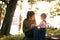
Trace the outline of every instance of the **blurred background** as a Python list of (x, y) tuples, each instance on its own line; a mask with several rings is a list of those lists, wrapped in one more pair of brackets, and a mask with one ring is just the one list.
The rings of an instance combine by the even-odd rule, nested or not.
[[(10, 2), (13, 2), (11, 0), (2, 0), (0, 1), (0, 30), (3, 29), (3, 27), (5, 27), (7, 29), (7, 28), (10, 29), (9, 33), (13, 35), (20, 34), (23, 33), (23, 20), (25, 19), (28, 11), (34, 11), (35, 13), (36, 14), (35, 19), (36, 19), (36, 25), (38, 25), (40, 21), (40, 16), (42, 13), (46, 13), (47, 14), (47, 18), (46, 17), (47, 25), (46, 26), (48, 27), (46, 29), (47, 31), (46, 31), (46, 35), (47, 37), (51, 37), (54, 38), (54, 37), (51, 36), (58, 36), (58, 37), (55, 37), (55, 39), (57, 39), (60, 38), (60, 0), (17, 0), (17, 3), (15, 4), (14, 3), (10, 3)], [(15, 12), (13, 8), (14, 6), (12, 7), (12, 9), (7, 9), (9, 6), (11, 4), (11, 5), (16, 5), (16, 7), (15, 7)], [(9, 23), (10, 23), (10, 27), (7, 27), (5, 25), (9, 25)], [(10, 20), (10, 17), (12, 21), (9, 21)], [(11, 13), (8, 13), (10, 11)], [(13, 13), (12, 11), (14, 11)], [(8, 32), (7, 30), (6, 32)], [(14, 1), (14, 2), (16, 2)], [(10, 6), (11, 7), (11, 6)], [(13, 10), (12, 9), (13, 9)], [(11, 11), (12, 10), (12, 11)], [(6, 20), (5, 19), (6, 19)], [(4, 20), (5, 20), (5, 21)], [(11, 22), (11, 23), (10, 22)], [(4, 25), (4, 26), (3, 26)]]

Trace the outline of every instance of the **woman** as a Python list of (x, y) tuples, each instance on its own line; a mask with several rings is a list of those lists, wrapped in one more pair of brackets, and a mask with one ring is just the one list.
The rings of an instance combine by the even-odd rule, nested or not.
[[(27, 17), (23, 22), (23, 31), (26, 37), (29, 38), (33, 38), (33, 28), (36, 23), (35, 22), (35, 13), (32, 11), (28, 11), (27, 16)], [(27, 38), (26, 40), (28, 40)]]

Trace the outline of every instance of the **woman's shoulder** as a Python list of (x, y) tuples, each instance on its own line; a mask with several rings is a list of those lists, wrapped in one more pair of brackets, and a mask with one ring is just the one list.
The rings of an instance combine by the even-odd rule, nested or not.
[(27, 19), (26, 19), (22, 22), (27, 22)]

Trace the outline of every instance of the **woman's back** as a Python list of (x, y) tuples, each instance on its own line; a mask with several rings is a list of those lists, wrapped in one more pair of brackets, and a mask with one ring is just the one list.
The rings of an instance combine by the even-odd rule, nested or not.
[(27, 19), (26, 18), (23, 22), (23, 31), (24, 33), (31, 29), (30, 25)]

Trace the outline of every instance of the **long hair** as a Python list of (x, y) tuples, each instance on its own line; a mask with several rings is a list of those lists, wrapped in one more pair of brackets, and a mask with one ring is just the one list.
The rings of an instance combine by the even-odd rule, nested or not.
[(29, 22), (31, 24), (35, 23), (35, 20), (31, 21), (33, 20), (29, 20), (29, 18), (31, 18), (35, 13), (32, 11), (28, 11), (27, 14), (27, 18), (26, 18)]
[(27, 14), (27, 19), (28, 19), (34, 15), (35, 13), (32, 11), (28, 11)]

